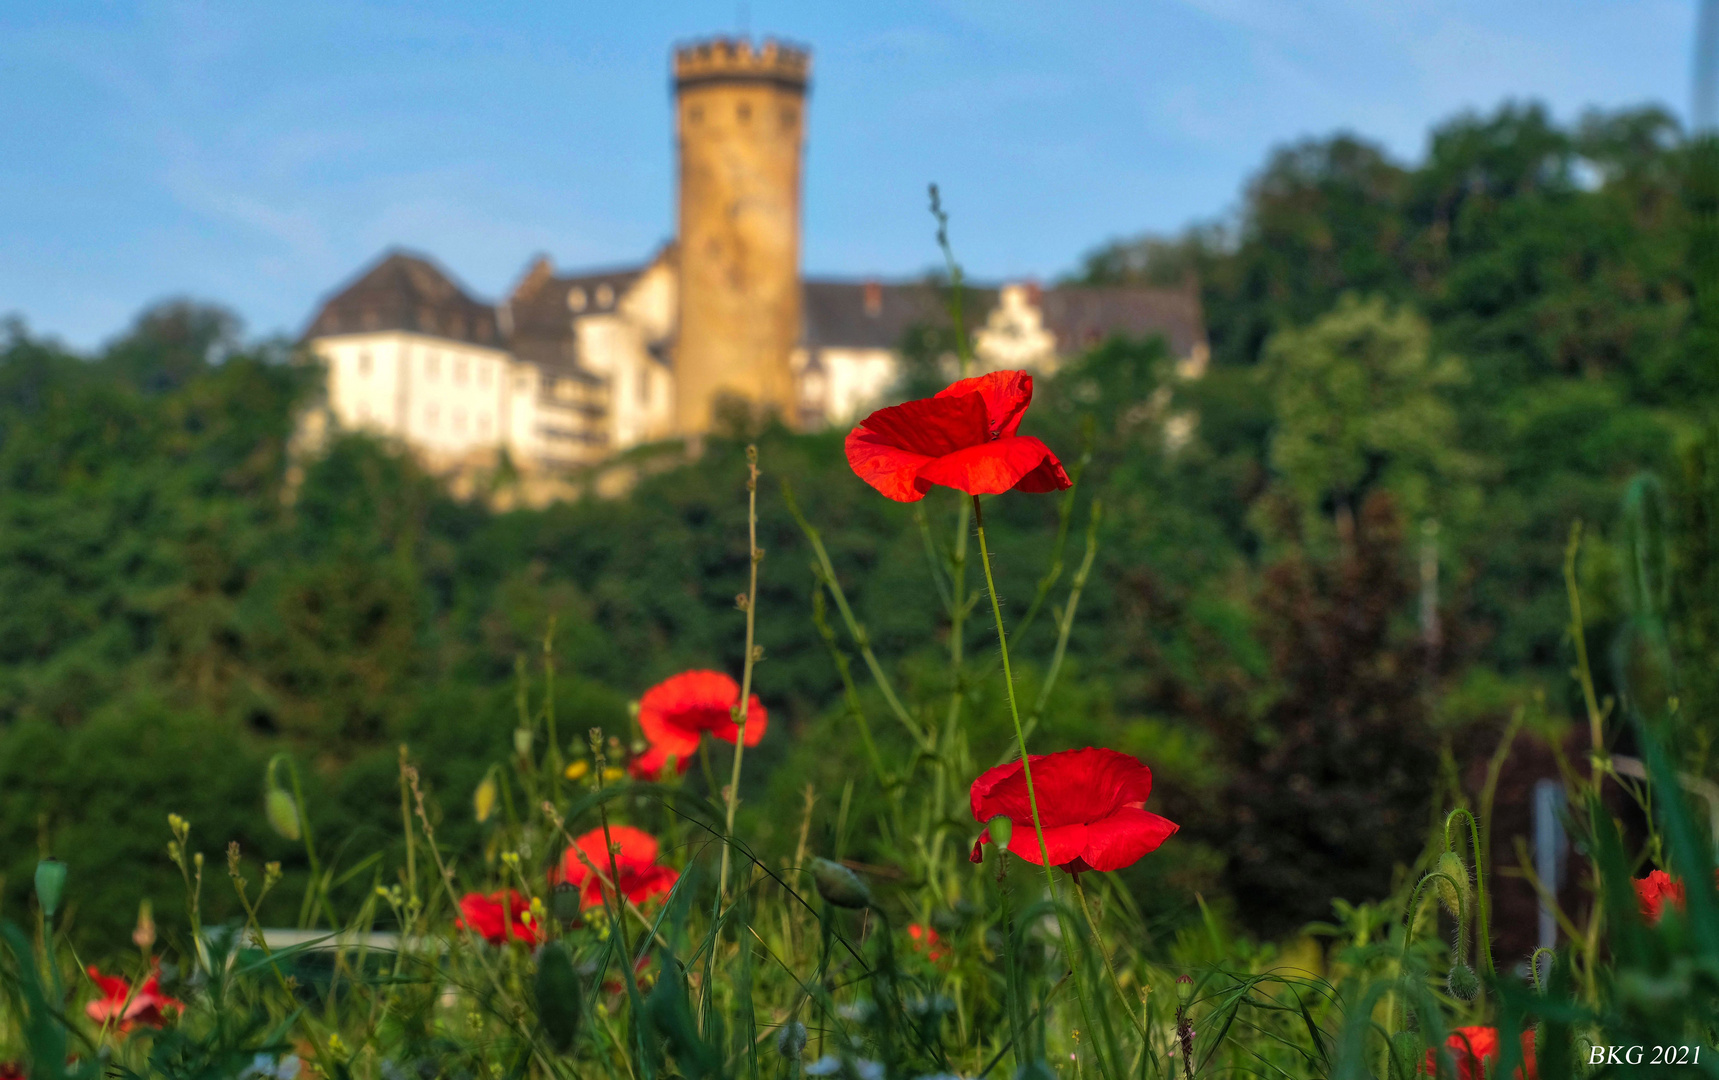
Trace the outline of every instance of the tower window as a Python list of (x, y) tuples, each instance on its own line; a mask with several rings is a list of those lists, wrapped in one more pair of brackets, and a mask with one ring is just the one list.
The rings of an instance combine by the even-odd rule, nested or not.
[(780, 112), (779, 116), (781, 128), (787, 129), (792, 128), (795, 124), (797, 120), (797, 111), (791, 107), (784, 107)]
[(690, 122), (696, 124), (702, 121), (703, 112), (702, 107), (694, 105), (688, 111), (688, 118)]
[(455, 409), (452, 415), (454, 431), (463, 433), (466, 429), (466, 412), (462, 409)]
[(454, 367), (454, 378), (456, 383), (463, 384), (468, 380), (469, 366), (466, 358), (462, 357), (455, 360)]
[(749, 122), (751, 114), (751, 109), (750, 104), (744, 102), (738, 105), (737, 114), (738, 118), (741, 123), (745, 123)]
[(606, 283), (598, 286), (596, 292), (596, 298), (597, 302), (600, 307), (607, 307), (613, 302), (614, 296), (613, 289)]
[(439, 376), (440, 368), (440, 355), (432, 352), (426, 354), (425, 363), (425, 371), (427, 378), (434, 379)]
[(439, 411), (437, 405), (431, 404), (426, 406), (424, 415), (427, 428), (436, 428), (439, 417)]
[(364, 376), (368, 376), (371, 372), (372, 368), (372, 360), (371, 353), (367, 350), (358, 353), (357, 365), (359, 373)]
[(567, 301), (569, 309), (576, 312), (584, 311), (588, 301), (586, 292), (583, 288), (576, 286), (569, 291)]

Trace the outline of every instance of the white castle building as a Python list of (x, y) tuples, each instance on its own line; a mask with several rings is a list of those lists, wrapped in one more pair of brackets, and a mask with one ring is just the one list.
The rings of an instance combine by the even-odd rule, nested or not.
[[(305, 330), (305, 342), (326, 367), (326, 423), (397, 439), (434, 471), (463, 476), (508, 462), (538, 502), (572, 490), (564, 481), (630, 447), (710, 431), (722, 399), (735, 397), (803, 429), (851, 422), (884, 400), (900, 374), (900, 350), (911, 331), (948, 324), (942, 291), (930, 283), (802, 278), (799, 267), (799, 175), (810, 55), (790, 45), (717, 39), (678, 49), (674, 59), (679, 180), (677, 238), (640, 266), (563, 274), (539, 256), (500, 302), (475, 297), (429, 256), (390, 251), (323, 302)], [(982, 368), (1054, 369), (1057, 362), (1115, 335), (1164, 337), (1185, 376), (1202, 372), (1208, 353), (1195, 289), (1040, 287), (1023, 283), (968, 291), (974, 350)]]

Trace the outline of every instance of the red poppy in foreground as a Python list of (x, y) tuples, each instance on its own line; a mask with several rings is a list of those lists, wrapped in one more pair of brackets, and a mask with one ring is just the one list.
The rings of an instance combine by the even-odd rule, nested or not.
[[(741, 690), (733, 678), (720, 672), (697, 670), (675, 675), (648, 690), (639, 703), (639, 724), (651, 747), (631, 763), (631, 773), (638, 779), (656, 779), (671, 758), (676, 759), (678, 771), (684, 773), (698, 749), (701, 734), (707, 731), (714, 737), (733, 744), (739, 736), (739, 726), (734, 722), (733, 711)], [(767, 727), (767, 714), (756, 694), (749, 697), (744, 744), (753, 747), (763, 738)]]
[(147, 979), (134, 991), (129, 980), (120, 976), (103, 976), (95, 966), (89, 966), (87, 973), (102, 995), (87, 1003), (84, 1012), (94, 1021), (101, 1024), (113, 1022), (117, 1032), (124, 1033), (138, 1025), (160, 1028), (165, 1025), (168, 1013), (183, 1010), (183, 1004), (161, 992), (158, 971), (153, 968)]
[[(1034, 789), (1043, 820), (1044, 840), (1051, 864), (1072, 873), (1123, 869), (1160, 846), (1179, 826), (1142, 808), (1151, 790), (1151, 770), (1132, 756), (1103, 748), (1086, 748), (1030, 757)], [(1008, 850), (1032, 864), (1043, 865), (1021, 763), (1017, 760), (986, 771), (970, 787), (973, 817), (982, 824), (1000, 816), (1008, 818), (1013, 826)], [(991, 841), (988, 832), (972, 847), (971, 860), (982, 861), (981, 845)]]
[[(604, 902), (603, 885), (613, 879), (626, 899), (636, 903), (670, 891), (678, 878), (678, 871), (656, 863), (659, 847), (655, 838), (640, 829), (623, 825), (610, 825), (607, 830), (607, 839), (603, 828), (594, 829), (577, 838), (564, 855), (556, 878), (581, 889), (581, 908), (597, 907)], [(620, 848), (611, 861), (608, 845), (611, 841)]]
[[(1453, 1029), (1446, 1042), (1446, 1047), (1455, 1062), (1457, 1080), (1490, 1080), (1499, 1054), (1498, 1033), (1494, 1027), (1473, 1026)], [(1537, 1069), (1534, 1053), (1534, 1038), (1532, 1030), (1522, 1032), (1522, 1054), (1524, 1066), (1515, 1072), (1516, 1080), (1537, 1080)], [(1436, 1052), (1429, 1049), (1421, 1072), (1436, 1076)]]
[(1015, 434), (1032, 397), (1032, 376), (1022, 371), (1001, 371), (956, 382), (931, 398), (911, 401), (875, 411), (851, 431), (845, 443), (849, 464), (860, 478), (893, 501), (910, 502), (921, 500), (933, 485), (951, 487), (971, 495), (996, 494), (1012, 490), (1039, 493), (1069, 488), (1072, 484), (1058, 458), (1040, 439)]
[(517, 940), (534, 947), (540, 940), (539, 929), (529, 915), (529, 901), (513, 889), (485, 896), (479, 893), (467, 893), (459, 902), (461, 914), (460, 923), (493, 944), (501, 944), (509, 940)]

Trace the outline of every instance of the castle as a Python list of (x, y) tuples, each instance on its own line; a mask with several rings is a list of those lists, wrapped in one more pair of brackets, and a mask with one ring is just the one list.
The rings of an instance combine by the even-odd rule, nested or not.
[[(506, 460), (552, 498), (560, 480), (634, 445), (708, 433), (728, 401), (775, 413), (800, 429), (851, 422), (883, 398), (897, 378), (899, 350), (911, 329), (947, 323), (939, 290), (929, 283), (804, 279), (800, 273), (801, 169), (810, 63), (808, 51), (777, 42), (718, 38), (675, 49), (673, 62), (678, 169), (677, 237), (641, 266), (564, 275), (539, 256), (500, 304), (478, 300), (427, 256), (391, 251), (324, 302), (306, 329), (305, 341), (327, 368), (326, 418), (339, 426), (401, 439), (432, 469), (453, 473)], [(1165, 337), (1185, 376), (1203, 371), (1207, 352), (1197, 294), (1188, 289), (1039, 287), (1026, 283), (976, 290), (975, 352), (981, 367), (1049, 370), (1063, 357), (1117, 334)]]

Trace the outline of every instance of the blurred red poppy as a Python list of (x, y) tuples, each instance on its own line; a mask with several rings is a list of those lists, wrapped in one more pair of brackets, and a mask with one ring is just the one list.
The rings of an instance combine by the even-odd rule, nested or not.
[(460, 923), (493, 944), (501, 944), (509, 940), (517, 940), (534, 947), (541, 938), (536, 921), (529, 918), (529, 901), (515, 890), (508, 890), (486, 896), (479, 893), (467, 893), (459, 902), (461, 914)]
[[(698, 749), (701, 734), (707, 731), (714, 737), (734, 744), (740, 733), (732, 715), (741, 690), (733, 678), (718, 671), (694, 670), (674, 676), (649, 689), (640, 701), (639, 722), (650, 747), (631, 763), (630, 770), (636, 779), (656, 779), (671, 758), (676, 759), (678, 771), (684, 773)], [(758, 744), (767, 729), (767, 714), (756, 694), (749, 697), (744, 743), (749, 747)]]
[[(1044, 841), (1051, 863), (1071, 873), (1122, 869), (1158, 848), (1179, 826), (1142, 808), (1151, 790), (1151, 770), (1132, 756), (1103, 748), (1087, 748), (1031, 757), (1034, 791), (1043, 819)], [(1008, 850), (1032, 864), (1043, 865), (1021, 763), (1017, 760), (988, 770), (973, 783), (970, 794), (973, 816), (982, 824), (1001, 815), (1014, 824)], [(975, 843), (970, 856), (975, 863), (982, 860), (981, 845), (990, 842), (988, 831)]]
[(914, 945), (915, 950), (923, 953), (927, 959), (934, 963), (940, 962), (948, 953), (935, 929), (915, 923), (907, 926), (907, 932)]
[[(1491, 1077), (1499, 1051), (1498, 1031), (1492, 1027), (1475, 1026), (1455, 1028), (1446, 1040), (1446, 1047), (1455, 1062), (1457, 1080), (1487, 1080)], [(1537, 1067), (1534, 1054), (1534, 1038), (1532, 1030), (1522, 1032), (1522, 1051), (1524, 1066), (1516, 1071), (1515, 1076), (1520, 1080), (1537, 1080)], [(1429, 1049), (1421, 1072), (1436, 1076), (1436, 1052)]]
[(1000, 371), (956, 382), (932, 397), (876, 410), (851, 431), (846, 440), (847, 459), (858, 476), (890, 499), (901, 502), (920, 501), (933, 485), (948, 486), (971, 495), (1002, 493), (1006, 491), (1047, 492), (1072, 486), (1058, 458), (1040, 439), (1015, 434), (1032, 396), (1032, 376), (1022, 371)]
[(183, 1010), (183, 1003), (161, 992), (158, 971), (152, 964), (151, 974), (134, 992), (131, 982), (122, 976), (103, 976), (95, 966), (87, 967), (87, 973), (102, 995), (85, 1004), (85, 1013), (95, 1022), (105, 1024), (112, 1020), (117, 1031), (123, 1033), (138, 1025), (160, 1028), (166, 1024), (166, 1013)]
[(1665, 906), (1669, 902), (1681, 909), (1685, 897), (1683, 884), (1671, 878), (1665, 871), (1656, 869), (1646, 876), (1633, 882), (1640, 906), (1640, 911), (1644, 919), (1651, 923), (1656, 923), (1663, 917)]
[[(603, 884), (612, 878), (627, 899), (637, 903), (670, 891), (678, 878), (678, 871), (656, 863), (659, 849), (657, 840), (642, 830), (627, 825), (610, 825), (606, 836), (603, 828), (594, 829), (577, 838), (564, 855), (555, 879), (580, 888), (582, 909), (603, 904)], [(618, 845), (620, 850), (611, 859), (608, 842)]]

